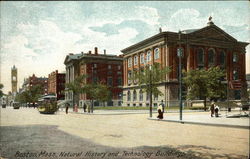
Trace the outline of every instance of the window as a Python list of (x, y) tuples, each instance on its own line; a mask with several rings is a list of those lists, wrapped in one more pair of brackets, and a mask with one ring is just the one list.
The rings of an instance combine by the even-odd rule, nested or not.
[(143, 91), (141, 89), (139, 92), (139, 100), (142, 101), (143, 101)]
[(233, 61), (234, 63), (238, 62), (238, 57), (237, 53), (233, 53)]
[(131, 67), (132, 65), (132, 60), (131, 56), (128, 60), (128, 67)]
[(132, 72), (130, 70), (128, 73), (128, 84), (131, 84), (132, 79), (131, 81), (132, 76)]
[(239, 78), (239, 74), (237, 69), (234, 69), (233, 74), (233, 80), (238, 80)]
[(158, 95), (155, 95), (154, 98), (155, 101), (158, 101)]
[(150, 98), (150, 96), (148, 92), (146, 94), (146, 100), (148, 101)]
[(144, 64), (145, 60), (144, 62), (144, 53), (141, 53), (140, 56), (140, 63), (143, 64)]
[(108, 75), (112, 75), (112, 71), (108, 71), (107, 73)]
[(204, 52), (202, 48), (199, 48), (197, 51), (197, 63), (199, 68), (203, 68), (204, 66)]
[(130, 101), (131, 99), (131, 94), (129, 90), (127, 93), (127, 101)]
[(221, 51), (219, 55), (219, 64), (224, 68), (225, 67), (226, 59), (225, 52), (223, 51)]
[(97, 68), (97, 64), (93, 64), (95, 65), (92, 67)]
[(135, 89), (133, 92), (133, 101), (136, 101), (137, 99), (137, 94)]
[(119, 92), (118, 95), (118, 99), (121, 100), (122, 100), (122, 92)]
[(147, 63), (151, 61), (151, 51), (149, 51), (147, 52), (146, 61)]
[(121, 70), (121, 65), (119, 65), (117, 66), (118, 70)]
[(136, 56), (134, 56), (134, 65), (137, 65), (138, 63), (138, 57)]
[(208, 54), (208, 64), (209, 66), (213, 66), (215, 63), (215, 53), (214, 49), (209, 49)]
[(108, 77), (107, 82), (108, 86), (112, 86), (113, 84), (112, 77)]
[(118, 77), (117, 80), (117, 82), (118, 86), (122, 86), (122, 77)]
[(109, 71), (112, 67), (111, 65), (108, 65), (108, 66)]
[(93, 78), (93, 83), (97, 84), (96, 83), (98, 82), (98, 78), (99, 77), (95, 76)]
[(117, 75), (121, 75), (123, 73), (121, 71), (117, 71)]
[(240, 100), (241, 98), (241, 90), (234, 90), (234, 94), (235, 100)]
[(156, 48), (154, 51), (154, 59), (159, 59), (159, 53), (160, 55), (159, 51), (159, 48)]

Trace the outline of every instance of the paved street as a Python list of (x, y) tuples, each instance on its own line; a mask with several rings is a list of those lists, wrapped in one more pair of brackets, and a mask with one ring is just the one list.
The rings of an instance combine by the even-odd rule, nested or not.
[[(1, 109), (1, 157), (6, 158), (195, 158), (195, 156), (202, 158), (248, 158), (249, 150), (249, 129), (234, 128), (228, 127), (220, 127), (177, 123), (173, 122), (163, 122), (155, 120), (148, 120), (148, 114), (133, 114), (127, 113), (114, 115), (104, 114), (100, 111), (98, 115), (91, 115), (80, 113), (73, 113), (65, 114), (65, 112), (59, 112), (54, 115), (45, 115), (39, 114), (37, 110), (32, 108), (21, 108), (18, 110), (8, 107), (5, 109)], [(178, 115), (175, 113), (169, 113), (168, 119)], [(204, 113), (195, 112), (195, 114), (203, 116), (204, 120)], [(192, 113), (185, 113), (184, 116)]]

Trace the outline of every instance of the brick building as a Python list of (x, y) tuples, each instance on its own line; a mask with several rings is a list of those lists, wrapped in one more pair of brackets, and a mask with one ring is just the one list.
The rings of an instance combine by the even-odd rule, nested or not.
[(53, 72), (48, 75), (48, 94), (53, 94), (57, 96), (57, 100), (64, 100), (65, 94), (64, 96), (65, 84), (65, 73), (58, 73), (58, 70), (57, 70)]
[[(72, 82), (77, 76), (82, 75), (87, 75), (86, 83), (96, 82), (100, 82), (109, 86), (112, 94), (112, 100), (104, 104), (110, 106), (116, 105), (115, 106), (121, 105), (122, 99), (123, 65), (123, 60), (122, 56), (119, 56), (106, 54), (105, 49), (103, 54), (98, 53), (98, 49), (96, 46), (93, 54), (90, 50), (88, 53), (72, 54), (68, 54), (64, 62), (66, 66), (66, 83)], [(79, 95), (79, 106), (82, 107), (84, 102), (89, 101), (89, 98), (84, 94)], [(65, 95), (65, 100), (73, 100), (73, 92), (66, 90)], [(95, 101), (94, 105), (102, 105), (102, 103)]]
[(149, 99), (147, 94), (142, 92), (139, 87), (128, 78), (132, 75), (132, 71), (136, 71), (142, 69), (146, 65), (156, 62), (160, 63), (163, 66), (167, 66), (173, 68), (170, 74), (166, 75), (166, 80), (158, 85), (164, 96), (154, 97), (153, 100), (154, 105), (158, 105), (161, 100), (165, 101), (167, 106), (178, 105), (178, 70), (179, 60), (177, 54), (177, 48), (181, 47), (183, 49), (184, 55), (182, 59), (182, 65), (185, 70), (207, 68), (214, 66), (219, 66), (226, 71), (227, 79), (230, 87), (229, 92), (229, 99), (242, 99), (246, 98), (246, 89), (245, 68), (246, 64), (245, 57), (246, 52), (245, 48), (249, 43), (238, 41), (234, 38), (218, 27), (210, 20), (209, 21), (206, 26), (200, 29), (193, 29), (181, 31), (181, 33), (173, 32), (162, 32), (160, 28), (160, 33), (122, 50), (124, 57), (123, 67), (124, 71), (123, 102), (124, 106), (145, 106), (149, 105)]
[(48, 78), (44, 77), (36, 77), (34, 73), (33, 75), (28, 78), (27, 87), (29, 89), (32, 87), (36, 85), (40, 85), (42, 86), (43, 94), (48, 94)]

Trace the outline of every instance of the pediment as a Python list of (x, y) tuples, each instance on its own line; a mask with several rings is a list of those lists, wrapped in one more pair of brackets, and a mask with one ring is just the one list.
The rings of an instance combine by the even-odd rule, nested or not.
[(192, 33), (191, 33), (193, 37), (209, 40), (207, 39), (214, 40), (230, 42), (237, 42), (237, 40), (227, 33), (215, 25), (210, 25), (212, 26), (208, 26), (196, 31)]

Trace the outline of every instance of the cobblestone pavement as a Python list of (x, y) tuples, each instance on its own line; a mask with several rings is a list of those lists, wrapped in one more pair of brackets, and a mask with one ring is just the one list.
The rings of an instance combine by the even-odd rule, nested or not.
[(36, 109), (30, 108), (21, 108), (18, 110), (8, 107), (4, 109), (0, 108), (1, 114), (1, 157), (6, 158), (74, 158), (153, 158), (195, 158), (195, 156), (203, 158), (248, 158), (249, 150), (249, 130), (243, 129), (219, 127), (195, 125), (154, 121), (155, 120), (147, 120), (148, 114), (100, 115), (93, 115), (59, 112), (54, 115), (44, 115), (39, 113)]

